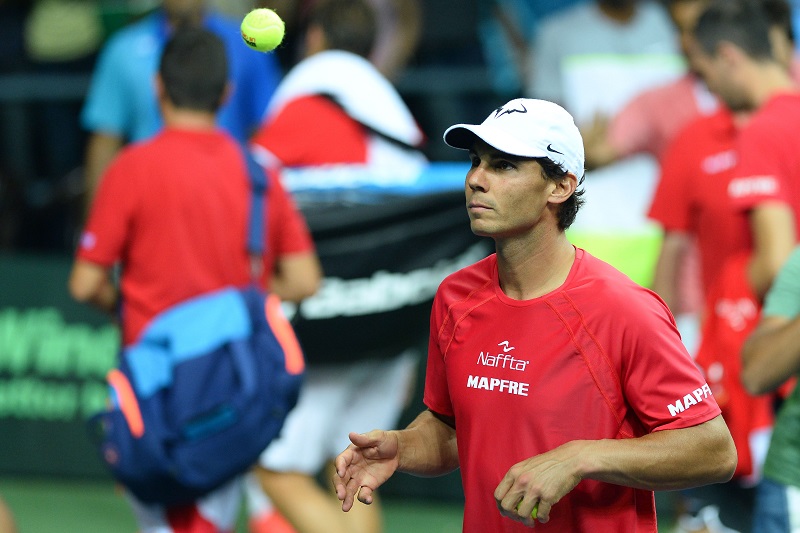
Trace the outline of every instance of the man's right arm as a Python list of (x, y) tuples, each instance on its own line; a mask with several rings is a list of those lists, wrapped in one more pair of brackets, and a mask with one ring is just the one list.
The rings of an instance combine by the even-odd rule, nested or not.
[(91, 135), (87, 142), (84, 166), (84, 173), (86, 197), (85, 206), (88, 208), (91, 204), (96, 193), (101, 177), (110, 163), (119, 151), (123, 144), (123, 139), (118, 135), (100, 132), (91, 133)]
[(405, 429), (398, 432), (399, 446), (399, 461), (398, 470), (411, 474), (419, 476), (431, 477), (446, 474), (458, 468), (459, 462), (454, 419), (426, 410), (419, 414), (415, 420)]
[(782, 203), (774, 202), (767, 202), (754, 207), (750, 215), (750, 223), (754, 246), (753, 256), (748, 269), (749, 280), (754, 292), (759, 299), (763, 299), (778, 272), (792, 252), (796, 242), (794, 215), (790, 207)]
[(71, 297), (80, 303), (88, 303), (109, 314), (114, 314), (118, 298), (118, 292), (110, 277), (108, 268), (82, 259), (77, 259), (74, 263), (68, 282), (68, 287)]

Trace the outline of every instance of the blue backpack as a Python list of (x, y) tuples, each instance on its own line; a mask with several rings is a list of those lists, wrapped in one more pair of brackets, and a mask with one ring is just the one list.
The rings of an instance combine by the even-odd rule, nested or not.
[[(122, 350), (119, 365), (108, 374), (112, 407), (89, 418), (90, 436), (114, 477), (143, 502), (176, 505), (192, 502), (248, 470), (256, 463), (260, 454), (280, 431), (288, 413), (296, 404), (304, 372), (304, 358), (291, 326), (282, 313), (278, 298), (254, 287), (227, 288), (190, 299), (166, 310), (152, 320), (137, 343)], [(254, 254), (263, 246), (262, 198), (266, 182), (263, 170), (248, 157), (254, 189), (248, 246)]]

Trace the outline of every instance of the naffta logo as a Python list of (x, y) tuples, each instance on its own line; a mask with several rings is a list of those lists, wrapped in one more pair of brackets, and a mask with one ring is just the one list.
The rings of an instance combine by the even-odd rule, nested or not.
[(527, 113), (527, 109), (525, 107), (522, 103), (518, 103), (515, 108), (511, 106), (507, 107), (498, 107), (495, 112), (494, 118), (498, 118), (506, 114), (519, 113)]
[(515, 350), (515, 347), (511, 346), (509, 341), (505, 340), (497, 344), (502, 348), (503, 353), (492, 354), (488, 352), (481, 351), (478, 357), (477, 364), (484, 366), (520, 371), (525, 371), (529, 361), (514, 357), (509, 352)]

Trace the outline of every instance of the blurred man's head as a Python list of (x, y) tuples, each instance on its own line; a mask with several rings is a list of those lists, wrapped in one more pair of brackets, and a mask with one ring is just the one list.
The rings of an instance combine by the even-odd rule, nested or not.
[(375, 16), (372, 7), (363, 0), (326, 0), (318, 3), (311, 16), (306, 42), (307, 56), (325, 50), (341, 50), (350, 52), (366, 58), (371, 54), (376, 38), (377, 30)]
[(626, 9), (631, 7), (638, 3), (638, 0), (597, 0), (597, 3), (602, 6), (608, 7), (612, 9)]
[(747, 88), (753, 83), (753, 66), (761, 64), (775, 63), (770, 36), (770, 22), (759, 2), (744, 0), (715, 0), (701, 15), (694, 30), (694, 39), (696, 48), (692, 52), (697, 67), (709, 88), (733, 111), (751, 110), (754, 104), (747, 92)]
[(162, 88), (162, 98), (166, 98), (171, 105), (176, 108), (212, 113), (217, 111), (223, 100), (227, 86), (228, 72), (227, 56), (224, 44), (218, 36), (206, 29), (185, 27), (177, 29), (165, 46), (162, 55), (159, 68), (159, 77)]

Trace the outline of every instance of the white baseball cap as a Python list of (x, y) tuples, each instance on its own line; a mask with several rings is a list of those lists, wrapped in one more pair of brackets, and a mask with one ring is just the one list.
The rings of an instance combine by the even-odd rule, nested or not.
[(519, 98), (510, 101), (492, 112), (480, 125), (458, 124), (449, 127), (443, 135), (444, 143), (459, 149), (470, 149), (477, 137), (496, 149), (511, 155), (534, 158), (545, 157), (562, 166), (564, 170), (573, 174), (580, 179), (584, 173), (584, 147), (581, 135), (571, 115), (557, 104), (543, 100)]

